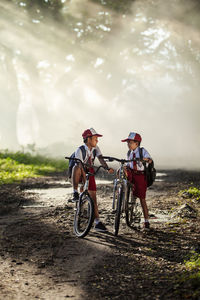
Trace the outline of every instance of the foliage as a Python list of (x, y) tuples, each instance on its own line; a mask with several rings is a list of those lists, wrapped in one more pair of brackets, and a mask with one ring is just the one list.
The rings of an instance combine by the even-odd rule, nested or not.
[(193, 252), (189, 259), (185, 261), (185, 266), (187, 271), (181, 276), (180, 280), (179, 280), (181, 284), (183, 284), (186, 290), (185, 294), (183, 298), (194, 299), (198, 299), (199, 296), (200, 298), (200, 254), (195, 252)]
[[(61, 0), (33, 0), (35, 1), (29, 0), (24, 0), (20, 1), (18, 0), (12, 0), (12, 2), (16, 4), (20, 7), (20, 6), (25, 7), (29, 9), (36, 7), (44, 11), (44, 10), (48, 10), (50, 12), (58, 13), (62, 9), (64, 5), (63, 4), (67, 1)], [(104, 6), (117, 12), (124, 13), (130, 13), (130, 8), (134, 0), (128, 0), (124, 1), (118, 0), (91, 0), (91, 2), (94, 2), (100, 5)]]
[(49, 158), (39, 155), (32, 155), (29, 153), (16, 152), (16, 153), (5, 151), (0, 153), (0, 184), (9, 183), (22, 180), (23, 178), (32, 177), (36, 177), (49, 174), (55, 172), (61, 172), (65, 170), (67, 166), (66, 162), (64, 160), (60, 160)]
[(188, 189), (186, 189), (180, 192), (182, 196), (186, 197), (184, 196), (186, 196), (190, 198), (194, 198), (199, 201), (200, 199), (200, 189), (199, 189), (195, 187), (191, 187)]
[(198, 270), (199, 268), (199, 280), (200, 278), (200, 254), (199, 254), (195, 252), (193, 252), (193, 254), (189, 260), (187, 261), (185, 261), (186, 268), (191, 271), (192, 270)]
[(127, 14), (131, 12), (131, 5), (133, 4), (134, 0), (125, 0), (127, 1), (116, 0), (112, 1), (114, 0), (93, 0), (91, 1), (100, 4), (98, 5), (106, 6), (106, 7), (111, 9), (117, 12), (122, 13), (127, 13)]
[(61, 0), (16, 0), (12, 0), (13, 4), (19, 7), (23, 13), (24, 13), (28, 12), (31, 16), (33, 18), (38, 18), (41, 22), (44, 18), (46, 16), (54, 18), (56, 20), (61, 20), (62, 17), (61, 14), (63, 7), (63, 1)]
[[(16, 0), (12, 0), (14, 3), (20, 6), (24, 7), (32, 7), (37, 6), (41, 8), (48, 8), (58, 10), (62, 8), (63, 6), (63, 4), (61, 0), (33, 0), (35, 1), (29, 0), (18, 1)], [(23, 6), (22, 4), (23, 2)]]

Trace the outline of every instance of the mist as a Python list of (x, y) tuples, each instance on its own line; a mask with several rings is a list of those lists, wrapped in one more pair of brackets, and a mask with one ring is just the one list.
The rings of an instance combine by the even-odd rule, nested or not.
[(200, 123), (199, 119), (200, 107), (199, 95), (200, 91), (199, 77), (200, 73), (200, 6), (197, 1), (170, 0), (146, 1), (129, 1), (123, 6), (116, 7), (101, 1), (62, 1), (55, 14), (48, 7), (45, 11), (38, 3), (30, 8), (26, 0), (17, 4), (13, 1), (1, 1), (0, 8), (1, 17), (0, 64), (1, 75), (0, 80), (0, 104), (1, 108), (0, 129), (0, 148), (18, 150), (34, 143), (37, 150), (48, 155), (64, 157), (82, 144), (81, 134), (87, 128), (92, 127), (103, 135), (98, 144), (104, 155), (126, 157), (127, 145), (120, 142), (132, 131), (140, 133), (142, 137), (142, 145), (150, 152), (158, 168), (175, 168), (200, 169)]

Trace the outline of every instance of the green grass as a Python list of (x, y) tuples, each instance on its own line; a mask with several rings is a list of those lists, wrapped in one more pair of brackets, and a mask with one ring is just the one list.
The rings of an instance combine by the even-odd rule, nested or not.
[(67, 163), (64, 159), (62, 160), (55, 159), (49, 158), (39, 155), (31, 155), (30, 153), (16, 152), (17, 153), (5, 151), (0, 153), (0, 184), (11, 183), (16, 182), (28, 177), (37, 177), (41, 176), (48, 175), (55, 172), (61, 172), (67, 169)]
[(190, 259), (184, 263), (188, 272), (186, 276), (184, 276), (184, 282), (187, 282), (188, 285), (190, 285), (190, 290), (192, 291), (191, 296), (192, 294), (193, 298), (199, 299), (200, 295), (200, 254), (194, 252)]
[(184, 262), (186, 269), (186, 271), (180, 276), (178, 281), (181, 286), (183, 287), (182, 298), (185, 299), (199, 299), (200, 295), (200, 254), (194, 251), (190, 254), (190, 257)]
[(188, 196), (189, 198), (193, 198), (199, 201), (200, 199), (200, 189), (199, 189), (195, 187), (190, 187), (190, 188), (180, 191), (180, 194), (184, 194)]
[(198, 270), (199, 272), (199, 280), (200, 278), (200, 254), (194, 252), (190, 258), (189, 260), (185, 261), (185, 265), (187, 269), (187, 270), (191, 271), (192, 270)]

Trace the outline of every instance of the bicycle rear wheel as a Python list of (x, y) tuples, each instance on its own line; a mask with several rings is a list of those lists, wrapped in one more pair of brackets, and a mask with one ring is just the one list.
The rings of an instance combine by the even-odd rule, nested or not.
[(117, 204), (115, 216), (114, 227), (114, 235), (117, 236), (118, 234), (120, 222), (121, 209), (123, 197), (123, 187), (121, 186), (120, 185), (117, 189)]
[(93, 201), (89, 195), (88, 193), (83, 193), (80, 198), (78, 204), (77, 202), (77, 206), (74, 218), (74, 232), (77, 237), (84, 237), (87, 235), (91, 228), (93, 222), (94, 216), (94, 205)]
[(138, 207), (137, 198), (133, 196), (133, 194), (131, 190), (131, 187), (128, 187), (127, 194), (127, 196), (125, 206), (125, 210), (126, 222), (127, 226), (132, 227), (136, 223), (140, 223), (141, 219), (141, 211), (139, 211)]

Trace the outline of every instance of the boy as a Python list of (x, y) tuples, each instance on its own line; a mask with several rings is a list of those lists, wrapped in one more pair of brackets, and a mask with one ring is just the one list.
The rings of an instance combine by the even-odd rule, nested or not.
[[(90, 165), (90, 172), (92, 173), (94, 172), (93, 165), (95, 157), (97, 156), (101, 164), (110, 174), (114, 172), (114, 170), (108, 167), (108, 166), (102, 157), (101, 151), (97, 145), (98, 141), (98, 137), (102, 137), (102, 135), (98, 133), (92, 128), (85, 130), (82, 135), (84, 143), (85, 151), (86, 155), (83, 158), (83, 153), (80, 146), (75, 153), (75, 157), (80, 159), (81, 161)], [(96, 184), (94, 176), (90, 176), (89, 181), (89, 188), (88, 186), (89, 193), (94, 202), (95, 230), (102, 232), (106, 232), (107, 230), (104, 224), (99, 220), (99, 216), (96, 195)], [(76, 163), (73, 168), (72, 173), (72, 179), (74, 194), (74, 201), (78, 200), (79, 196), (78, 191), (78, 183), (85, 183), (85, 172), (82, 167), (81, 163)]]
[[(146, 197), (147, 183), (146, 179), (144, 166), (142, 162), (140, 161), (132, 161), (134, 162), (129, 162), (125, 168), (125, 171), (129, 181), (133, 183), (133, 195), (139, 198), (141, 203), (142, 208), (144, 217), (144, 228), (150, 228), (149, 218), (148, 214), (148, 210), (146, 202)], [(127, 154), (127, 160), (130, 160), (134, 158), (140, 158), (140, 144), (142, 140), (141, 136), (138, 133), (130, 132), (129, 137), (121, 141), (123, 142), (127, 142), (127, 147), (128, 145), (129, 150)], [(148, 163), (152, 162), (150, 155), (147, 151), (147, 150), (143, 148), (142, 151), (143, 156), (143, 160), (144, 160)]]

